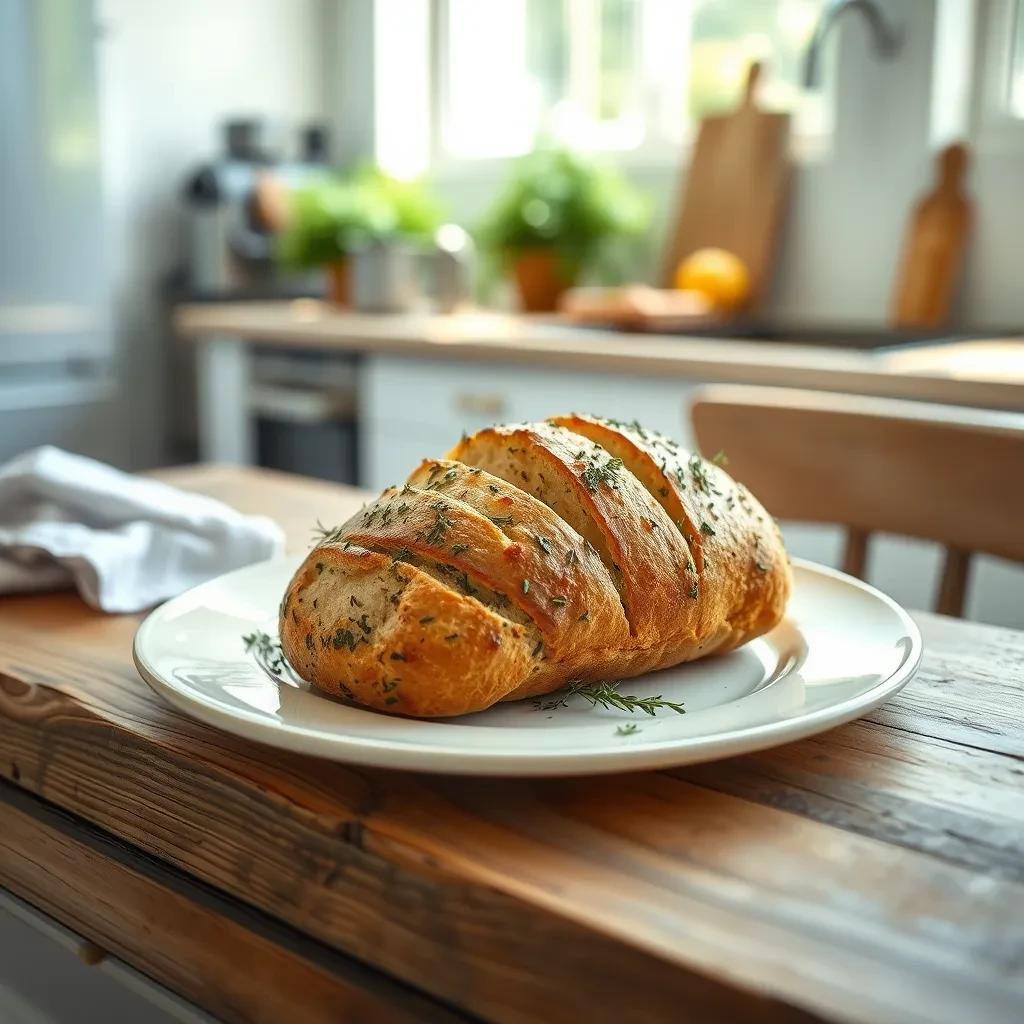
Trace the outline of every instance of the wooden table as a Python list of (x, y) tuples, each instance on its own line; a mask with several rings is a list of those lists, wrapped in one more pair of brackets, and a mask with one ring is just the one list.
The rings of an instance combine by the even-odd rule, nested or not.
[[(206, 728), (167, 708), (138, 678), (129, 653), (137, 618), (98, 615), (67, 594), (0, 600), (0, 882), (19, 896), (219, 1017), (231, 1021), (783, 1021), (1024, 1021), (1024, 634), (920, 614), (926, 649), (921, 671), (898, 697), (865, 720), (765, 753), (674, 771), (582, 780), (472, 780), (350, 768), (264, 748)], [(297, 551), (308, 542), (310, 522), (340, 517), (362, 498), (358, 492), (264, 472), (209, 468), (171, 471), (167, 479), (280, 519)]]

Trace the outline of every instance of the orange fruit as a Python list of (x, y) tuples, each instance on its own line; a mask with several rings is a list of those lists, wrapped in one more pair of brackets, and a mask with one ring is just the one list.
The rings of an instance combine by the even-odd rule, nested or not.
[(675, 289), (696, 291), (702, 295), (714, 306), (720, 309), (735, 309), (742, 305), (750, 294), (750, 274), (744, 262), (735, 254), (720, 248), (704, 248), (695, 251), (678, 264), (674, 277)]

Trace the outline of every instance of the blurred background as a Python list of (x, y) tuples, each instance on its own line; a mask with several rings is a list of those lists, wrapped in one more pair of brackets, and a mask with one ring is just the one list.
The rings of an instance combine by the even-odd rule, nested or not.
[[(821, 367), (861, 367), (971, 383), (951, 403), (1020, 411), (1022, 345), (1005, 342), (1023, 330), (1020, 246), (1024, 226), (1024, 2), (1020, 0), (857, 0), (263, 0), (0, 0), (0, 459), (48, 442), (134, 470), (200, 459), (255, 463), (378, 488), (483, 423), (577, 408), (644, 422), (689, 442), (688, 397), (722, 365), (794, 367), (794, 385)], [(929, 605), (938, 557), (927, 542), (882, 542), (872, 554), (871, 578), (911, 606)], [(979, 619), (1023, 626), (1020, 573), (1003, 562), (981, 559), (968, 612)], [(826, 527), (785, 526), (794, 552), (837, 564), (841, 538)], [(694, 369), (669, 374), (643, 361), (656, 344), (688, 358), (702, 338)], [(549, 346), (559, 359), (527, 356)]]

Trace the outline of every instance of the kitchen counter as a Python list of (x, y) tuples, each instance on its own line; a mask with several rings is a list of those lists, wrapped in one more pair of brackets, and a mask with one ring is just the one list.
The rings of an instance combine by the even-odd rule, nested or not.
[(1024, 338), (921, 345), (897, 350), (861, 351), (832, 347), (763, 341), (621, 333), (574, 327), (536, 318), (482, 311), (451, 315), (377, 315), (342, 312), (314, 299), (285, 302), (195, 303), (178, 306), (173, 319), (179, 334), (203, 342), (234, 342), (311, 350), (400, 355), (426, 359), (489, 362), (643, 376), (809, 388), (999, 409), (1024, 410)]

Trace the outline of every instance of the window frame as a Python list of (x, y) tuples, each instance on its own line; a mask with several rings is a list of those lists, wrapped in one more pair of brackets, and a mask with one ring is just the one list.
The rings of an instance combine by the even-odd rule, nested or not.
[(977, 150), (985, 153), (1024, 152), (1024, 114), (1014, 114), (1010, 105), (1009, 84), (1013, 58), (1013, 31), (1017, 16), (1024, 17), (1024, 4), (1016, 0), (981, 0), (978, 15), (978, 25), (973, 56), (973, 98), (970, 136)]

